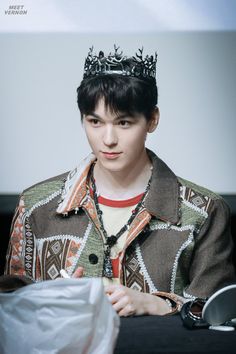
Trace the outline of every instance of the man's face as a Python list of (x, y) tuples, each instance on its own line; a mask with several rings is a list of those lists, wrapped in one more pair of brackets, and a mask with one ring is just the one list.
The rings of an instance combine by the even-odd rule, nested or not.
[(124, 172), (133, 167), (145, 152), (145, 142), (147, 133), (155, 130), (158, 119), (158, 112), (154, 116), (153, 120), (148, 123), (143, 114), (139, 114), (133, 117), (123, 114), (117, 114), (108, 110), (107, 111), (103, 100), (101, 99), (98, 103), (94, 112), (83, 116), (83, 120), (84, 126), (89, 143), (97, 159), (97, 163), (100, 168), (114, 172)]

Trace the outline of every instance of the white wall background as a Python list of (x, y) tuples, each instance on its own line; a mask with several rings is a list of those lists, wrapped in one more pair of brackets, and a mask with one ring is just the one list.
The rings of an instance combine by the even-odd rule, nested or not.
[[(236, 107), (236, 31), (173, 31), (143, 30), (141, 18), (139, 16), (139, 29), (125, 31), (120, 17), (121, 32), (116, 30), (112, 33), (106, 30), (95, 33), (88, 29), (84, 31), (37, 31), (37, 27), (32, 31), (10, 31), (6, 24), (0, 34), (0, 116), (1, 120), (0, 137), (0, 162), (1, 170), (0, 193), (17, 193), (34, 183), (73, 168), (90, 150), (85, 138), (76, 103), (76, 89), (81, 80), (84, 59), (92, 43), (96, 50), (111, 51), (114, 43), (120, 45), (125, 53), (132, 55), (142, 44), (146, 53), (158, 52), (157, 79), (159, 90), (159, 105), (161, 113), (161, 119), (158, 131), (150, 136), (147, 145), (163, 158), (177, 174), (220, 193), (236, 193), (235, 141), (236, 123), (235, 117)], [(155, 12), (150, 15), (154, 19)]]

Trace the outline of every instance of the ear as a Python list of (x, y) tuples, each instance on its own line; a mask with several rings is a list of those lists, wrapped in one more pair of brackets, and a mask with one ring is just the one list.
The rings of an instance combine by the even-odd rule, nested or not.
[(151, 118), (148, 125), (148, 133), (150, 133), (154, 132), (158, 125), (160, 116), (159, 109), (158, 107), (154, 107), (156, 108), (153, 110)]

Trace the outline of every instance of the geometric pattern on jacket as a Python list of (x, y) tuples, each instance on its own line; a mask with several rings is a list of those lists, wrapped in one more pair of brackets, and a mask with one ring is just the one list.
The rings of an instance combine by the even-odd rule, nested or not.
[[(153, 165), (153, 174), (149, 192), (140, 211), (133, 221), (129, 228), (124, 249), (119, 255), (117, 272), (122, 284), (140, 291), (152, 293), (159, 291), (177, 294), (186, 298), (210, 296), (213, 292), (227, 284), (235, 282), (235, 273), (232, 263), (232, 241), (229, 222), (230, 214), (228, 206), (220, 196), (204, 188), (176, 176), (165, 163), (148, 149)], [(25, 190), (22, 194), (13, 219), (5, 273), (25, 275), (36, 280), (56, 279), (61, 268), (66, 269), (71, 276), (78, 266), (84, 267), (84, 277), (102, 277), (104, 254), (103, 242), (94, 204), (87, 187), (87, 176), (90, 167), (95, 158), (91, 153), (77, 168), (72, 171), (39, 183)], [(93, 264), (89, 261), (91, 253), (96, 255), (97, 263)]]

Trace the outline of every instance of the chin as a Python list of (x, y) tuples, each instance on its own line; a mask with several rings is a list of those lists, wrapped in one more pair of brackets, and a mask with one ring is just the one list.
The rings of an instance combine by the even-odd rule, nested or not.
[(103, 162), (101, 163), (100, 161), (100, 164), (102, 168), (111, 172), (118, 172), (125, 171), (127, 168), (126, 164), (125, 167), (123, 164), (112, 161), (110, 162)]

